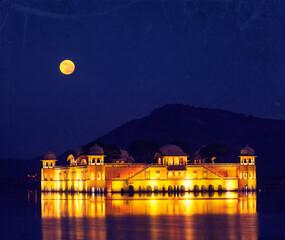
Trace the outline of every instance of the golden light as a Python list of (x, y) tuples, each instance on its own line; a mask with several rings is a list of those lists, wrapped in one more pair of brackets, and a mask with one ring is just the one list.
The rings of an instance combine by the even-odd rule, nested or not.
[(69, 75), (73, 73), (75, 69), (75, 64), (70, 60), (66, 60), (62, 61), (59, 67), (61, 72), (66, 75)]

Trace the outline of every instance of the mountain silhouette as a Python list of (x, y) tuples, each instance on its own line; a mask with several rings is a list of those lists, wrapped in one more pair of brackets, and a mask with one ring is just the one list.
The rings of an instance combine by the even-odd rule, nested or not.
[(181, 141), (188, 144), (192, 150), (192, 153), (204, 145), (219, 143), (229, 147), (229, 155), (223, 160), (226, 162), (239, 162), (238, 156), (240, 149), (247, 145), (253, 147), (258, 158), (256, 162), (258, 179), (262, 184), (264, 182), (269, 183), (284, 180), (285, 167), (284, 163), (285, 159), (285, 121), (261, 118), (234, 113), (228, 111), (216, 109), (197, 108), (181, 104), (169, 104), (153, 110), (150, 115), (145, 117), (128, 122), (94, 141), (109, 144), (113, 144), (122, 147), (127, 148), (136, 140), (140, 139), (152, 141), (160, 145), (167, 144), (174, 141)]
[[(255, 149), (257, 170), (257, 176), (258, 184), (273, 184), (285, 182), (285, 120), (280, 120), (266, 119), (234, 113), (229, 111), (214, 109), (199, 108), (181, 104), (169, 104), (153, 110), (149, 116), (127, 122), (121, 126), (99, 138), (80, 147), (83, 152), (87, 153), (90, 147), (97, 143), (103, 148), (106, 155), (106, 159), (119, 157), (121, 147), (127, 149), (135, 142), (140, 141), (146, 143), (153, 143), (157, 146), (172, 143), (179, 143), (188, 147), (189, 151), (186, 151), (190, 158), (196, 151), (204, 146), (219, 144), (227, 147), (229, 155), (221, 157), (220, 162), (239, 162), (239, 157), (240, 149), (248, 145)], [(4, 186), (18, 186), (28, 174), (37, 174), (37, 179), (38, 185), (40, 180), (40, 172), (42, 155), (32, 159), (26, 160), (20, 160), (8, 159), (0, 161), (2, 168), (2, 173), (0, 178)], [(68, 165), (66, 159), (69, 154), (74, 154), (77, 150), (68, 150), (64, 153), (57, 156), (58, 161), (56, 165)], [(148, 157), (151, 157), (148, 151)], [(138, 158), (134, 159), (139, 162)]]

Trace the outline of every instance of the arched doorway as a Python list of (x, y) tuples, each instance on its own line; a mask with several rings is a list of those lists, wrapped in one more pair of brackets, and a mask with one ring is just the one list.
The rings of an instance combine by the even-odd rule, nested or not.
[(156, 184), (154, 187), (154, 192), (158, 192), (159, 190), (158, 186)]
[(221, 192), (223, 191), (222, 185), (219, 185), (218, 187), (218, 191)]
[(133, 193), (134, 192), (134, 188), (131, 184), (129, 187), (129, 192)]
[(168, 186), (168, 192), (172, 192), (173, 190), (172, 191), (172, 186)]
[(184, 185), (183, 184), (180, 188), (181, 193), (182, 192), (186, 192), (184, 191), (186, 190)]
[(201, 186), (201, 191), (204, 192), (206, 191), (206, 186), (204, 185)]
[(213, 185), (209, 185), (208, 190), (209, 192), (213, 192), (214, 190), (214, 186)]
[(147, 192), (152, 192), (152, 188), (149, 184), (147, 187)]
[(199, 191), (199, 187), (196, 185), (194, 185), (194, 191), (197, 192)]

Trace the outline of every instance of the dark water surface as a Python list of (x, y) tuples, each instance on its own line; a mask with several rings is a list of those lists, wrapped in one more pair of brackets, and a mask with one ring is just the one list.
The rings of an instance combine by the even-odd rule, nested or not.
[(60, 239), (178, 239), (285, 239), (285, 187), (261, 187), (261, 192), (244, 194), (230, 192), (226, 193), (201, 194), (187, 193), (180, 195), (145, 194), (132, 196), (116, 194), (104, 196), (99, 196), (87, 194), (43, 193), (27, 192), (12, 196), (2, 195), (0, 201), (0, 239), (43, 239), (47, 240)]

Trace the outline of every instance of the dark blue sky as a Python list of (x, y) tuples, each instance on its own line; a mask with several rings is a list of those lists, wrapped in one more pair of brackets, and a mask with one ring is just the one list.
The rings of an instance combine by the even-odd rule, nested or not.
[[(59, 154), (66, 150), (91, 141), (127, 121), (149, 114), (151, 110), (167, 103), (183, 103), (195, 106), (226, 109), (231, 111), (278, 119), (285, 118), (284, 100), (285, 86), (285, 1), (216, 1), (212, 0), (190, 1), (84, 1), (33, 1), (23, 0), (11, 1), (1, 0), (0, 5), (0, 101), (1, 113), (0, 118), (1, 158), (24, 158), (40, 155), (49, 148)], [(77, 67), (73, 75), (65, 76), (59, 72), (59, 63), (65, 59), (72, 59)]]

